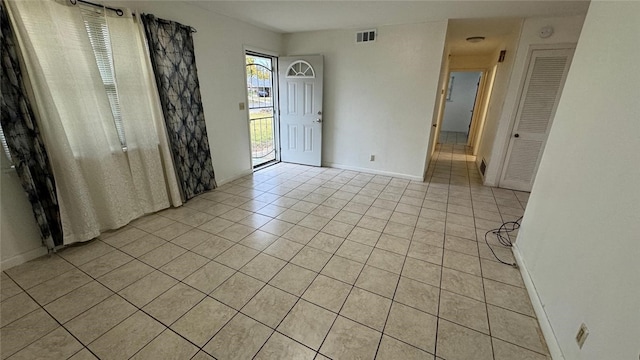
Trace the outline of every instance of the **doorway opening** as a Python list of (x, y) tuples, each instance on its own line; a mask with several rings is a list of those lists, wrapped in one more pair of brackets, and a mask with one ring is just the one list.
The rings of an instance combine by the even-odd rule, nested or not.
[(439, 143), (444, 144), (470, 145), (469, 141), (476, 108), (482, 75), (482, 71), (451, 71), (446, 96), (445, 109), (440, 130)]
[(274, 78), (276, 73), (277, 57), (253, 52), (246, 50), (245, 57), (248, 113), (249, 117), (249, 126), (251, 149), (251, 161), (254, 169), (280, 161), (278, 133), (279, 134), (276, 108), (277, 88)]

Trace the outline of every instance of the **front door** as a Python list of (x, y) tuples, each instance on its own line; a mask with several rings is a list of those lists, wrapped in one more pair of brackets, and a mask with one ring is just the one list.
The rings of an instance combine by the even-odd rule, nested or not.
[(572, 58), (574, 49), (558, 49), (548, 50), (532, 50), (524, 84), (521, 95), (514, 126), (511, 136), (500, 181), (500, 187), (524, 191), (531, 191), (537, 170), (541, 159), (552, 122), (562, 91)]
[(321, 166), (322, 143), (323, 57), (319, 56), (311, 56), (283, 57), (279, 58), (280, 121), (281, 161), (314, 166)]

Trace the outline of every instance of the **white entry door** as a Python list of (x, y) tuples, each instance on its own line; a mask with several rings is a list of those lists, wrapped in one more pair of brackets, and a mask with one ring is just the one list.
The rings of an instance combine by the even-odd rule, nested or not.
[(316, 166), (321, 166), (322, 141), (323, 59), (321, 55), (311, 56), (283, 57), (279, 58), (280, 124), (281, 161)]
[(531, 191), (535, 177), (542, 155), (573, 55), (575, 49), (559, 49), (555, 50), (532, 50), (524, 84), (520, 99), (500, 181), (500, 187), (524, 191)]

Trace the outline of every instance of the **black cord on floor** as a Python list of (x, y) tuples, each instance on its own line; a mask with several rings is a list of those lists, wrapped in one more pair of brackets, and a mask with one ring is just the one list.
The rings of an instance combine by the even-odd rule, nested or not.
[(496, 237), (500, 244), (506, 247), (512, 247), (513, 243), (510, 236), (510, 233), (520, 228), (520, 224), (522, 219), (522, 216), (517, 219), (518, 220), (503, 223), (499, 228), (487, 231), (485, 234), (485, 241), (490, 250), (496, 259), (501, 263), (512, 266), (517, 268), (517, 263), (509, 263), (504, 261), (500, 259), (492, 248), (488, 241), (487, 237), (490, 233), (497, 236)]

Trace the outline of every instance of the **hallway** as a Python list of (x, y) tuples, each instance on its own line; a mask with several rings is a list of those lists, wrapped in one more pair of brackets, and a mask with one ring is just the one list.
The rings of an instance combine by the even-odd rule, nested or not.
[[(485, 232), (522, 216), (529, 194), (482, 186), (473, 157), (467, 154), (465, 145), (441, 144), (435, 153), (425, 183), (332, 168), (319, 168), (280, 163), (235, 181), (188, 202), (185, 206), (152, 214), (82, 246), (76, 246), (2, 272), (2, 358), (14, 358), (144, 359), (173, 358), (186, 359), (283, 359), (288, 358), (315, 359), (436, 359), (550, 359), (519, 271), (496, 261), (484, 241)], [(498, 256), (512, 263), (511, 250), (499, 247), (494, 238), (491, 242)]]
[(466, 145), (468, 140), (467, 134), (464, 132), (458, 132), (440, 131), (439, 144), (447, 144)]

